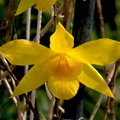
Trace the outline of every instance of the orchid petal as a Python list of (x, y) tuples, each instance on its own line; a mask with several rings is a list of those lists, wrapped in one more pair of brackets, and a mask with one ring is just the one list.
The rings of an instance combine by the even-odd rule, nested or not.
[(43, 69), (44, 69), (44, 65), (46, 64), (41, 63), (43, 64), (37, 64), (30, 69), (27, 73), (22, 79), (18, 85), (13, 93), (13, 95), (11, 97), (17, 96), (22, 94), (33, 90), (44, 84), (48, 79), (48, 75), (45, 73)]
[(48, 87), (51, 93), (56, 97), (60, 99), (66, 99), (66, 100), (71, 98), (75, 96), (78, 90), (79, 86), (79, 81), (77, 80), (65, 78), (59, 78), (55, 76), (51, 76), (49, 80), (48, 81)]
[(20, 39), (22, 40), (17, 40), (11, 41), (5, 44), (1, 47), (0, 48), (0, 53), (1, 53), (8, 59), (11, 64), (18, 65), (28, 65), (32, 64), (39, 63), (43, 62), (49, 59), (53, 56), (54, 56), (55, 52), (50, 49), (46, 47), (31, 41), (24, 40)]
[(69, 53), (69, 55), (70, 55), (75, 58), (79, 60), (84, 63), (92, 64), (103, 65), (110, 64), (114, 62), (118, 59), (120, 58), (120, 43), (116, 41), (105, 38), (101, 39), (85, 43), (77, 47), (72, 49)]
[(83, 64), (83, 70), (79, 76), (78, 77), (80, 82), (88, 87), (101, 93), (111, 97), (114, 97), (111, 91), (100, 74), (89, 64)]
[(16, 13), (15, 15), (18, 15), (22, 13), (28, 9), (29, 8), (33, 6), (36, 2), (36, 0), (21, 0)]
[(50, 48), (56, 52), (62, 52), (60, 53), (64, 52), (64, 53), (69, 51), (70, 50), (71, 50), (74, 45), (74, 39), (72, 35), (66, 31), (64, 27), (63, 27), (61, 23), (58, 23), (58, 25), (55, 32), (53, 32), (55, 33), (51, 35), (50, 40)]
[(54, 4), (55, 4), (56, 0), (37, 0), (36, 2), (37, 2), (36, 4), (36, 8), (41, 11), (45, 12), (50, 11), (51, 6)]

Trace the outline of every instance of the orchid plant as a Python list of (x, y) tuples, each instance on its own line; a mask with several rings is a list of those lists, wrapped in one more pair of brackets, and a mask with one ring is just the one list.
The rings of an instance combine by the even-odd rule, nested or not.
[(23, 39), (11, 41), (5, 44), (1, 47), (0, 48), (0, 52), (11, 64), (18, 65), (34, 65), (27, 73), (22, 79), (16, 88), (12, 96), (11, 97), (17, 96), (19, 95), (33, 90), (44, 84), (46, 82), (48, 86), (48, 88), (52, 94), (54, 96), (60, 99), (69, 99), (75, 96), (81, 83), (90, 88), (108, 96), (113, 97), (114, 97), (111, 91), (105, 82), (103, 78), (98, 72), (91, 64), (102, 65), (110, 64), (117, 60), (119, 58), (120, 54), (120, 43), (116, 41), (105, 38), (85, 43), (74, 48), (74, 38), (71, 34), (67, 32), (60, 22), (59, 22), (57, 26), (56, 31), (51, 35), (50, 40), (50, 48), (48, 48), (40, 44), (31, 41), (23, 40)]

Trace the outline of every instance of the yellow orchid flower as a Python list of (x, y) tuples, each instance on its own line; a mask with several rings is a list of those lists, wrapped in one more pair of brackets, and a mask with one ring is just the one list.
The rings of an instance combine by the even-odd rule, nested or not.
[(44, 46), (31, 41), (23, 40), (17, 40), (11, 41), (5, 44), (1, 47), (0, 48), (0, 53), (4, 55), (10, 62), (11, 64), (20, 65), (28, 65), (35, 64), (22, 79), (16, 88), (12, 96), (13, 97), (33, 90), (37, 88), (47, 82), (48, 88), (52, 94), (56, 97), (60, 99), (69, 99), (73, 97), (74, 97), (78, 90), (79, 86), (79, 82), (80, 82), (90, 88), (111, 97), (113, 97), (113, 95), (109, 88), (102, 77), (94, 68), (91, 64), (102, 65), (108, 64), (112, 63), (118, 59), (120, 55), (120, 43), (116, 41), (105, 38), (85, 43), (77, 47), (73, 48), (74, 44), (74, 39), (72, 35), (67, 32), (61, 24), (59, 22), (55, 32), (50, 38), (50, 48), (48, 48)]
[(54, 4), (55, 4), (56, 0), (21, 0), (16, 13), (15, 15), (18, 15), (24, 12), (25, 11), (29, 8), (35, 5), (36, 5), (36, 8), (41, 11), (45, 12), (50, 11), (51, 6)]

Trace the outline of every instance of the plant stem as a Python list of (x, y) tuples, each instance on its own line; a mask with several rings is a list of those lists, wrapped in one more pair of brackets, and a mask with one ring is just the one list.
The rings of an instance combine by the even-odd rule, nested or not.
[(38, 11), (38, 13), (37, 26), (36, 37), (36, 41), (34, 42), (39, 43), (40, 43), (40, 37), (41, 29), (42, 17), (42, 11)]
[(100, 37), (104, 38), (105, 37), (104, 26), (104, 19), (102, 14), (102, 10), (101, 1), (100, 0), (96, 0), (97, 11), (98, 15), (97, 13), (99, 21)]
[[(2, 61), (6, 69), (13, 80), (15, 81), (16, 85), (20, 84), (19, 83), (19, 82), (11, 70), (5, 58), (3, 58), (5, 57), (0, 54), (0, 58)], [(37, 112), (33, 106), (31, 102), (25, 93), (24, 95), (23, 93), (24, 98), (25, 96), (26, 102), (27, 103), (34, 114), (36, 116), (37, 120), (40, 120), (39, 116)], [(18, 99), (17, 96), (16, 98)]]
[(60, 100), (57, 98), (56, 97), (55, 103), (53, 116), (53, 120), (59, 120), (59, 116), (60, 118), (59, 113), (59, 109), (58, 108)]
[(86, 42), (90, 41), (92, 29), (93, 18), (94, 14), (95, 2), (95, 0), (85, 0), (87, 1), (81, 0), (76, 0), (75, 11), (74, 20), (73, 31), (73, 35), (75, 39), (75, 46), (79, 46), (78, 45), (83, 43)]
[[(95, 116), (95, 115), (97, 112), (103, 99), (105, 95), (101, 94), (96, 104), (90, 117), (89, 120), (93, 120)], [(110, 71), (109, 72), (106, 79), (107, 84), (109, 84), (109, 83), (111, 80), (115, 70), (115, 64), (113, 64)]]
[(9, 0), (9, 3), (5, 14), (4, 19), (1, 25), (1, 34), (2, 42), (5, 43), (11, 40), (12, 34), (13, 36), (13, 32), (14, 18), (15, 18), (14, 15), (15, 14), (20, 0)]
[[(79, 46), (77, 45), (81, 44), (85, 42), (88, 42), (90, 40), (92, 28), (93, 19), (95, 3), (95, 0), (85, 0), (87, 1), (81, 0), (76, 0), (75, 9), (74, 17), (73, 34), (75, 41), (75, 46)], [(77, 120), (81, 118), (82, 118), (83, 112), (83, 106), (85, 87), (84, 85), (80, 84), (80, 88), (79, 88), (78, 92), (75, 97), (69, 100), (66, 100), (64, 103), (63, 107), (65, 110), (65, 114), (62, 115), (62, 118), (65, 119)]]
[[(53, 16), (42, 30), (41, 29), (40, 38), (42, 38), (43, 37), (53, 24), (54, 22), (54, 18)], [(58, 8), (57, 9), (57, 14), (60, 14), (61, 13), (63, 8), (63, 4)], [(35, 41), (36, 41), (36, 37), (32, 40)]]
[[(114, 89), (114, 85), (116, 80), (117, 72), (118, 74), (118, 69), (120, 65), (120, 60), (118, 60), (117, 62), (116, 60), (115, 66), (115, 70), (112, 78), (109, 84), (109, 89), (110, 87), (111, 91)], [(106, 120), (107, 119), (108, 109), (110, 102), (114, 102), (113, 101), (112, 99), (114, 98), (107, 97), (106, 105), (105, 106), (104, 113), (103, 120)], [(111, 115), (115, 115), (113, 113)], [(113, 112), (113, 107), (112, 110)], [(111, 112), (111, 111), (110, 110), (110, 112)], [(112, 116), (112, 117), (113, 117), (114, 116)]]
[(46, 120), (51, 120), (52, 118), (54, 105), (55, 103), (55, 97), (52, 97), (49, 109), (48, 114)]
[(63, 25), (66, 29), (68, 32), (70, 28), (70, 26), (71, 20), (73, 11), (74, 1), (75, 0), (64, 0), (64, 5), (63, 10), (64, 12)]

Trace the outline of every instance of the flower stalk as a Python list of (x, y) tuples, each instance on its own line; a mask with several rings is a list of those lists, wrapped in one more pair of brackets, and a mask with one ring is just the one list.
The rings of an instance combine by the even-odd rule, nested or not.
[[(107, 115), (109, 110), (108, 111), (109, 105), (112, 105), (110, 109), (111, 118), (114, 118), (114, 119), (111, 120), (115, 120), (115, 116), (114, 117), (115, 113), (112, 111), (114, 111), (114, 107), (112, 107), (114, 103), (114, 99), (116, 98), (107, 97), (106, 105), (105, 106), (104, 113), (103, 120), (106, 120), (107, 119)], [(116, 78), (118, 71), (118, 69), (120, 65), (120, 58), (117, 62), (116, 60), (114, 73), (111, 80), (109, 84), (109, 86), (111, 90), (112, 91), (113, 91), (115, 84)]]
[[(75, 39), (74, 44), (75, 42), (74, 46), (78, 46), (80, 44), (85, 43), (83, 42), (88, 42), (90, 39), (92, 28), (93, 15), (94, 13), (95, 1), (90, 1), (76, 0), (75, 11), (74, 21), (73, 28), (73, 35)], [(65, 101), (65, 102), (63, 106), (63, 107), (65, 110), (66, 111), (65, 114), (63, 114), (62, 118), (69, 119), (67, 118), (71, 119), (75, 119), (73, 120), (81, 118), (83, 114), (83, 104), (84, 98), (85, 86), (81, 84), (80, 83), (80, 87), (78, 92), (75, 97), (69, 100)]]

